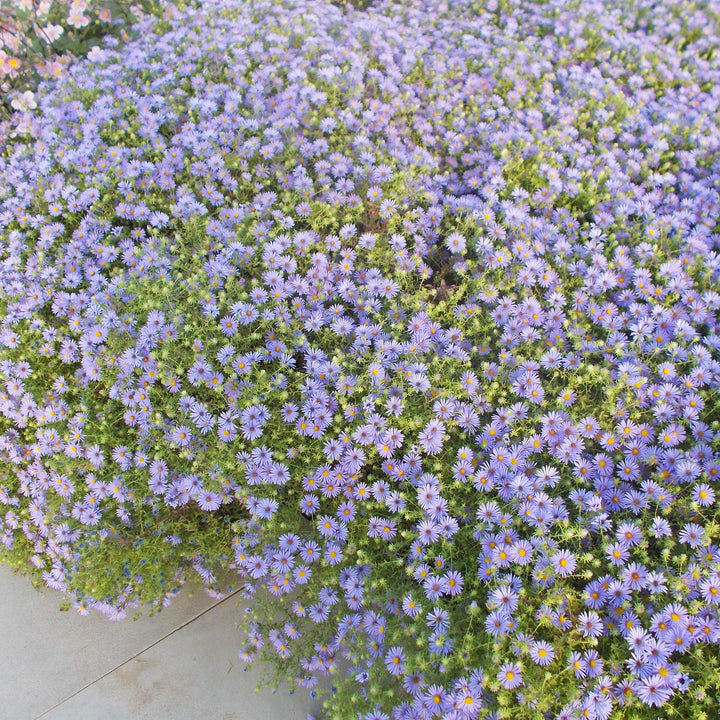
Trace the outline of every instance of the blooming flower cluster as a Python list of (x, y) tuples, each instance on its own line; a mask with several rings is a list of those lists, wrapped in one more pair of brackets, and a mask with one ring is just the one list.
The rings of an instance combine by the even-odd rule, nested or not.
[(280, 675), (308, 688), (331, 675), (337, 692), (327, 700), (328, 715), (365, 720), (655, 718), (660, 707), (694, 718), (720, 702), (720, 520), (717, 497), (720, 468), (720, 315), (718, 66), (710, 11), (700, 4), (518, 1), (384, 3), (360, 11), (311, 0), (207, 1), (160, 24), (143, 20), (140, 39), (120, 47), (114, 39), (39, 92), (27, 119), (29, 137), (0, 156), (0, 380), (0, 553), (14, 564), (29, 563), (49, 586), (65, 591), (83, 613), (93, 606), (116, 618), (142, 603), (165, 603), (191, 575), (218, 593), (218, 572), (231, 567), (252, 598), (242, 659), (270, 658)]

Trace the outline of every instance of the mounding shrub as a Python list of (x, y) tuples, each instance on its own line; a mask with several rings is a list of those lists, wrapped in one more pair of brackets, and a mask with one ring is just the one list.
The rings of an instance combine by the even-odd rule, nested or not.
[(363, 8), (308, 2), (206, 2), (133, 27), (139, 38), (121, 46), (111, 36), (64, 77), (42, 85), (23, 120), (29, 133), (0, 156), (0, 505), (0, 549), (3, 559), (63, 593), (78, 610), (98, 609), (113, 618), (165, 604), (190, 579), (219, 594), (228, 568), (238, 575), (252, 601), (240, 657), (270, 659), (278, 676), (312, 689), (321, 675), (334, 676), (325, 711), (332, 718), (644, 719), (704, 717), (718, 707), (720, 569), (718, 239), (717, 18), (701, 3), (524, 2), (376, 3)]

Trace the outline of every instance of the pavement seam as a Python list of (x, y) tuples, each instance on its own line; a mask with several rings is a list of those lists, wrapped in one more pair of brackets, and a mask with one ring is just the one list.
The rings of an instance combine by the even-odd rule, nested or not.
[(74, 697), (80, 694), (93, 685), (107, 677), (125, 665), (197, 620), (231, 598), (244, 590), (244, 587), (240, 587), (199, 613), (184, 622), (147, 646), (132, 655), (101, 675), (58, 702), (35, 717), (34, 720), (39, 720)]

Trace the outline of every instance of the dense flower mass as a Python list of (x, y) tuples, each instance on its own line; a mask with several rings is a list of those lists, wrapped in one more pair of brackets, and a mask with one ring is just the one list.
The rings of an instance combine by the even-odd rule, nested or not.
[(361, 11), (310, 0), (243, 3), (203, 0), (199, 7), (139, 26), (142, 39), (120, 47), (114, 39), (39, 93), (25, 120), (31, 135), (0, 156), (0, 454), (0, 553), (17, 566), (28, 561), (48, 585), (66, 592), (82, 613), (94, 606), (116, 619), (142, 603), (165, 603), (191, 575), (219, 593), (218, 571), (233, 568), (254, 600), (240, 657), (272, 659), (280, 675), (308, 688), (330, 674), (337, 689), (325, 704), (329, 717), (367, 720), (655, 718), (661, 705), (681, 717), (698, 717), (720, 703), (720, 516), (716, 499), (720, 473), (719, 108), (716, 16), (701, 3), (512, 0), (382, 3)]

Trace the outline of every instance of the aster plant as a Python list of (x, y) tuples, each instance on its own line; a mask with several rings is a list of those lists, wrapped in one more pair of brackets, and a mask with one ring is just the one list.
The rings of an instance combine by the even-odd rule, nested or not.
[(335, 686), (324, 705), (328, 718), (490, 720), (703, 718), (719, 706), (720, 568), (719, 318), (717, 17), (707, 4), (495, 1), (379, 3), (356, 9), (344, 3), (208, 1), (135, 27), (141, 39), (121, 45), (113, 38), (58, 80), (42, 85), (24, 120), (29, 136), (4, 148), (0, 192), (1, 557), (66, 595), (82, 613), (95, 608), (116, 619), (145, 606), (162, 607), (190, 579), (219, 594), (230, 569), (253, 602), (242, 619), (244, 661), (269, 660), (275, 677), (312, 689), (326, 675)]

